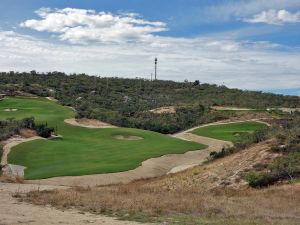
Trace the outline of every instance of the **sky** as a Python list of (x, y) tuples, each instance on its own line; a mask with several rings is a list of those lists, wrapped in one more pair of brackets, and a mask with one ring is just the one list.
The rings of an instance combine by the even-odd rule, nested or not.
[(46, 0), (1, 0), (0, 9), (0, 71), (28, 71), (35, 70), (39, 72), (58, 71), (69, 73), (83, 73), (100, 76), (137, 77), (149, 79), (154, 71), (154, 57), (158, 58), (158, 79), (181, 81), (186, 80), (192, 81), (198, 80), (202, 83), (213, 83), (230, 87), (251, 90), (256, 90), (293, 95), (300, 95), (300, 0), (171, 0)]

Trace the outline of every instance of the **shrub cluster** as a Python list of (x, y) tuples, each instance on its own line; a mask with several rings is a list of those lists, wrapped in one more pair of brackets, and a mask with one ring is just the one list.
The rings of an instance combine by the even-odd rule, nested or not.
[(292, 116), (291, 120), (287, 120), (283, 125), (274, 127), (269, 134), (271, 137), (275, 138), (275, 142), (272, 147), (272, 150), (278, 152), (282, 154), (282, 156), (276, 158), (269, 164), (265, 170), (261, 171), (251, 171), (243, 175), (243, 178), (248, 182), (250, 186), (255, 187), (261, 187), (271, 185), (277, 181), (284, 180), (291, 180), (300, 177), (300, 115), (296, 113)]
[(35, 121), (34, 117), (29, 117), (31, 118), (25, 118), (21, 120), (15, 120), (14, 118), (10, 118), (6, 120), (0, 120), (0, 141), (5, 140), (9, 138), (14, 135), (19, 134), (22, 128), (26, 128), (36, 130), (38, 135), (42, 137), (47, 138), (51, 136), (51, 134), (54, 130), (53, 128), (49, 128), (46, 124), (36, 124)]

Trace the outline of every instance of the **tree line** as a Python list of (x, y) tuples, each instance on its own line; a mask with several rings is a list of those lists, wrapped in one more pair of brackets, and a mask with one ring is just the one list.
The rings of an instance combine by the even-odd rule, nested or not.
[[(84, 117), (98, 119), (120, 126), (140, 128), (156, 131), (163, 133), (173, 133), (204, 121), (213, 121), (226, 115), (219, 113), (209, 111), (210, 106), (218, 105), (235, 106), (263, 109), (267, 107), (300, 107), (300, 98), (293, 96), (287, 96), (251, 91), (245, 91), (237, 89), (232, 89), (222, 86), (203, 83), (197, 80), (192, 82), (187, 81), (183, 82), (179, 82), (159, 80), (153, 81), (138, 78), (134, 79), (110, 77), (112, 78), (93, 76), (89, 76), (85, 74), (73, 74), (69, 75), (60, 72), (38, 73), (35, 71), (20, 73), (14, 71), (6, 73), (0, 73), (0, 92), (6, 92), (21, 91), (41, 96), (51, 96), (59, 100), (62, 105), (71, 106), (75, 108), (77, 112), (77, 117)], [(176, 112), (172, 114), (170, 113), (158, 114), (148, 111), (163, 106), (176, 106)]]

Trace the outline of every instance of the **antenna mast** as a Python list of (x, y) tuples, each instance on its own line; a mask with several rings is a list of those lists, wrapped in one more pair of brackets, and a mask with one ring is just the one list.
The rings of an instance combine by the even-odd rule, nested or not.
[(157, 64), (158, 60), (156, 56), (155, 58), (155, 80), (157, 80)]

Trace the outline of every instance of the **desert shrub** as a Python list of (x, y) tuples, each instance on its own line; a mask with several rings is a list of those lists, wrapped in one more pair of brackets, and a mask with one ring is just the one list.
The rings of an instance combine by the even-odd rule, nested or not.
[(47, 127), (47, 125), (43, 124), (39, 124), (41, 125), (36, 125), (34, 128), (39, 136), (46, 138), (49, 138), (51, 135), (53, 131), (54, 133), (54, 129), (52, 128)]
[(276, 174), (277, 177), (281, 179), (287, 179), (285, 178), (292, 179), (299, 176), (300, 174), (300, 152), (293, 152), (286, 155), (276, 158), (270, 166), (272, 173)]
[(221, 151), (218, 152), (214, 151), (210, 153), (210, 159), (214, 159), (212, 160), (224, 157), (233, 153), (234, 153), (234, 148), (228, 147), (223, 147)]
[(251, 171), (246, 173), (242, 176), (244, 180), (246, 180), (251, 187), (263, 187), (271, 185), (275, 183), (279, 178), (275, 175), (269, 172), (261, 172)]
[(233, 141), (234, 147), (237, 150), (243, 149), (253, 144), (258, 143), (265, 140), (269, 138), (270, 129), (268, 128), (263, 128), (251, 133), (241, 133), (239, 137), (235, 140)]

